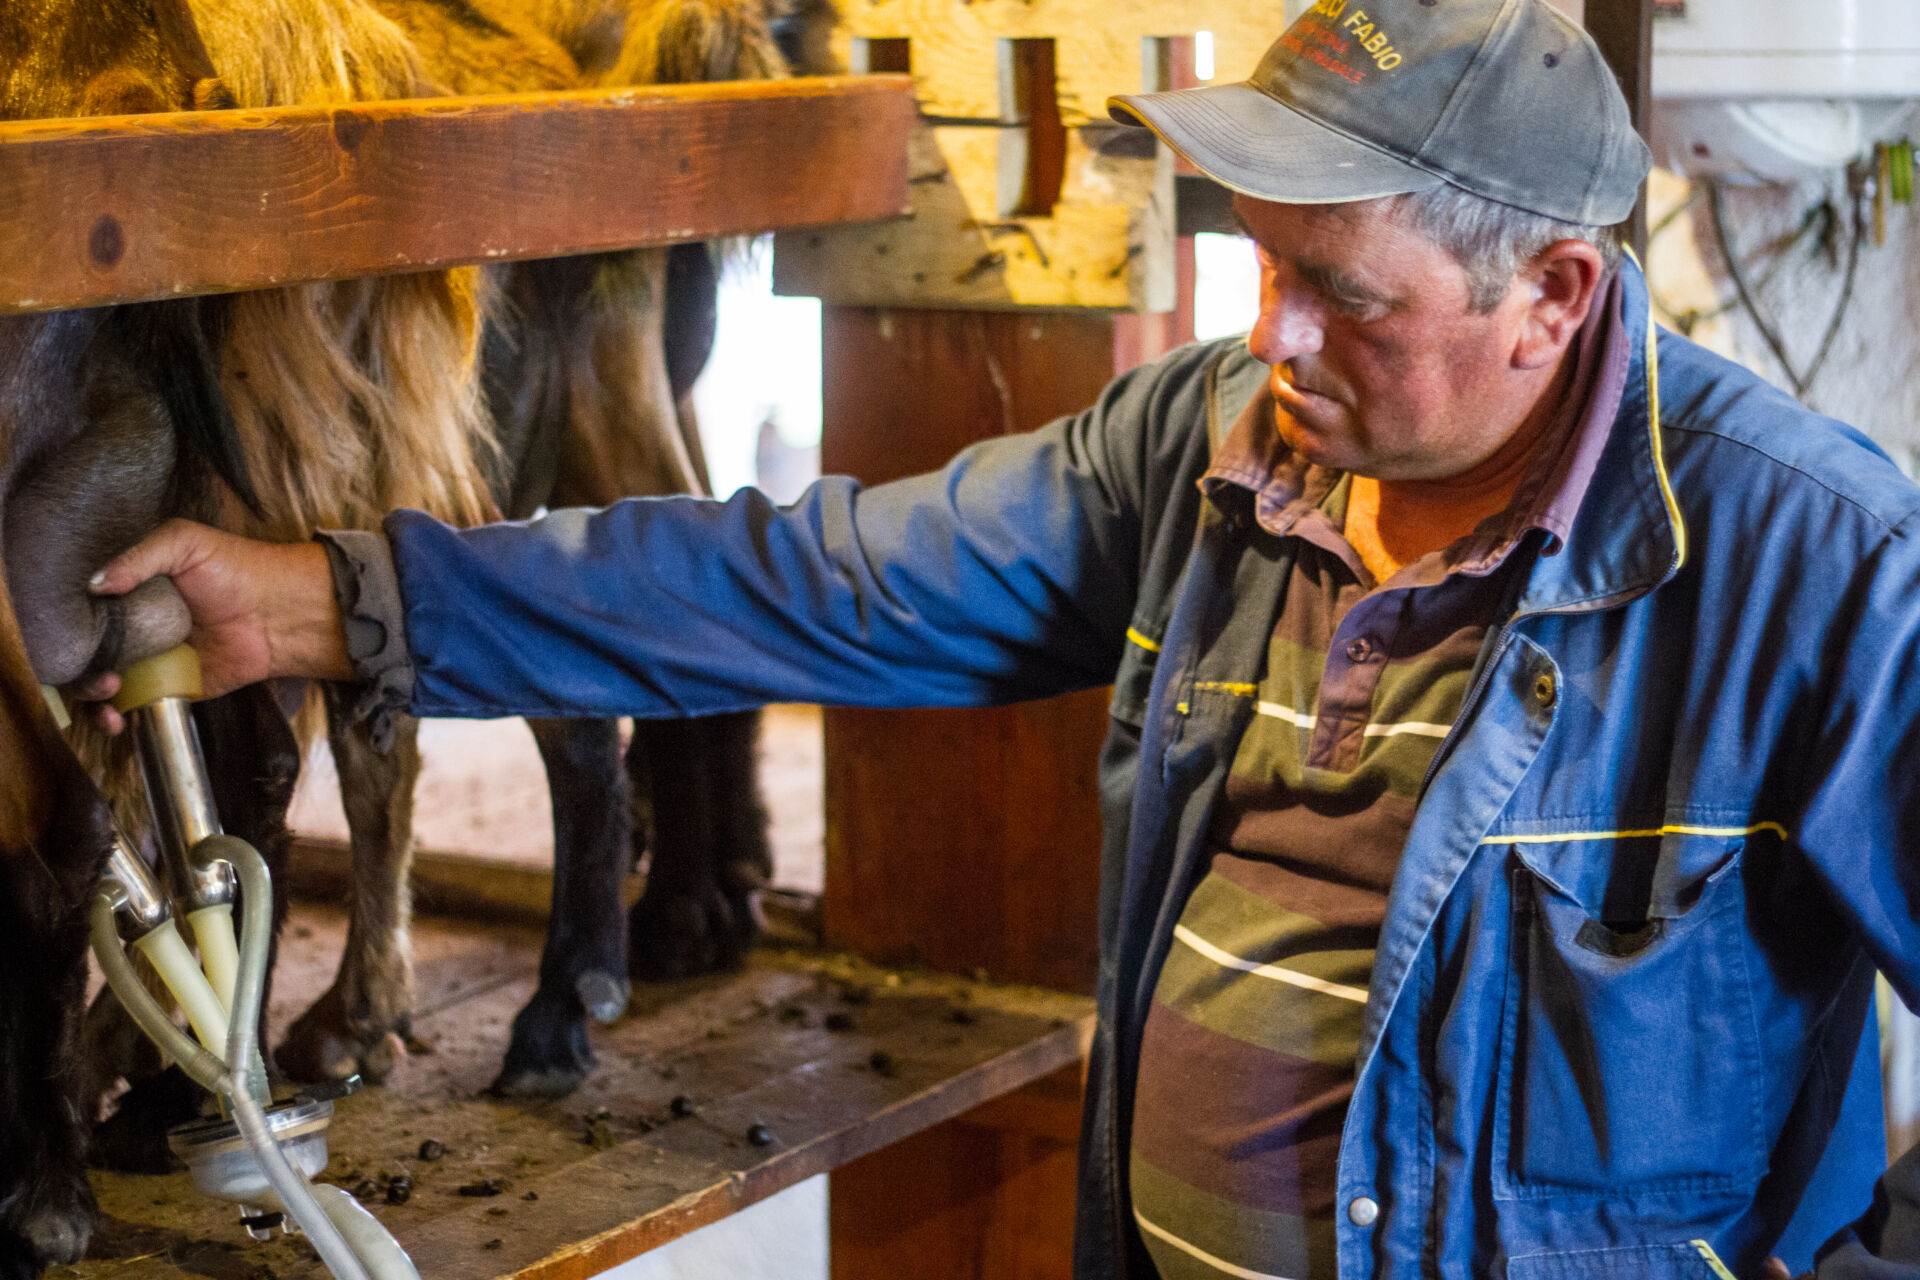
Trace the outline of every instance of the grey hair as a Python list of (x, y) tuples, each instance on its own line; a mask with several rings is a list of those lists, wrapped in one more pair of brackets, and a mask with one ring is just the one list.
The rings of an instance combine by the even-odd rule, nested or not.
[(1588, 243), (1600, 252), (1606, 272), (1618, 265), (1623, 242), (1622, 227), (1588, 226), (1556, 220), (1484, 198), (1446, 183), (1423, 191), (1392, 197), (1391, 215), (1449, 252), (1463, 267), (1469, 287), (1469, 308), (1476, 314), (1489, 314), (1508, 293), (1515, 275), (1539, 253), (1558, 240), (1573, 239)]

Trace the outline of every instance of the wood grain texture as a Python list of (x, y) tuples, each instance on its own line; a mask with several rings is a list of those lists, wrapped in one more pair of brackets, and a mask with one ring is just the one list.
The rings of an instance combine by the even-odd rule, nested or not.
[(1000, 216), (1001, 184), (1022, 150), (1002, 145), (1006, 129), (995, 125), (930, 125), (917, 125), (910, 146), (910, 216), (883, 224), (825, 227), (776, 235), (774, 273), (776, 293), (816, 297), (840, 305), (988, 310), (1047, 309), (1166, 310), (1173, 306), (1175, 274), (1173, 248), (1174, 197), (1172, 155), (1143, 132), (1098, 123), (1067, 131), (1060, 198), (1047, 216)]
[[(438, 1049), (410, 1059), (388, 1084), (340, 1101), (330, 1132), (326, 1180), (349, 1187), (404, 1172), (412, 1181), (412, 1197), (399, 1206), (374, 1193), (367, 1204), (434, 1280), (582, 1280), (806, 1179), (965, 1113), (1038, 1079), (1076, 1080), (1090, 1029), (1089, 1001), (1056, 994), (876, 968), (850, 956), (760, 952), (742, 974), (637, 988), (627, 1017), (593, 1033), (601, 1065), (576, 1096), (551, 1102), (507, 1102), (484, 1097), (509, 1017), (533, 987), (538, 935), (527, 930), (427, 918), (415, 921), (421, 1005), (414, 1029)], [(89, 1260), (59, 1274), (69, 1280), (323, 1280), (325, 1270), (300, 1238), (248, 1242), (230, 1206), (201, 1197), (181, 1172), (163, 1177), (96, 1175), (104, 1216)], [(345, 924), (343, 912), (295, 908), (276, 979), (277, 1026), (325, 987)], [(1070, 1103), (1057, 1086), (988, 1119), (1040, 1138), (1062, 1132)], [(506, 1183), (504, 1194), (480, 1198), (457, 1190), (487, 1178)], [(754, 1123), (768, 1126), (774, 1141), (755, 1147), (744, 1137)], [(417, 1156), (427, 1137), (446, 1147), (437, 1161)], [(681, 1094), (695, 1102), (695, 1114), (675, 1114), (670, 1101)]]
[(1076, 1158), (1082, 1088), (1079, 1068), (1069, 1067), (957, 1118), (842, 1167), (833, 1174), (830, 1204), (833, 1280), (1070, 1280)]
[(372, 103), (344, 107), (229, 111), (0, 124), (0, 312), (43, 310), (676, 242), (899, 214), (906, 206), (906, 141), (914, 113), (904, 77), (874, 76)]
[[(1191, 79), (1192, 35), (1202, 29), (1213, 32), (1217, 84), (1245, 78), (1286, 24), (1281, 0), (1246, 6), (1191, 6), (1162, 0), (876, 0), (849, 10), (843, 32), (856, 62), (873, 66), (872, 49), (885, 45), (887, 66), (898, 66), (903, 43), (919, 103), (929, 122), (914, 144), (912, 218), (883, 227), (834, 229), (777, 238), (775, 289), (847, 305), (980, 309), (1081, 308), (1157, 312), (1175, 309), (1177, 293), (1172, 156), (1142, 132), (1112, 125), (1104, 105), (1111, 94), (1180, 86)], [(1008, 122), (1025, 118), (1020, 103), (1006, 101), (1007, 44), (1052, 37), (1057, 117), (1068, 133), (1060, 198), (1048, 217), (1003, 217), (1001, 191), (1019, 184), (1017, 167), (1027, 152)]]
[[(828, 941), (893, 962), (916, 961), (947, 970), (983, 968), (996, 976), (1089, 992), (1095, 978), (1099, 826), (1095, 760), (1107, 726), (1106, 694), (1094, 691), (1036, 703), (991, 709), (904, 711), (828, 710), (825, 720), (827, 859), (823, 912)], [(828, 308), (825, 321), (825, 470), (875, 482), (932, 469), (975, 440), (1035, 427), (1090, 404), (1113, 372), (1113, 322), (1095, 313), (992, 314)]]
[(1213, 32), (1216, 73), (1212, 83), (1229, 83), (1247, 77), (1287, 24), (1284, 0), (1258, 0), (1250, 4), (1197, 4), (1179, 0), (867, 0), (847, 7), (839, 35), (845, 53), (852, 39), (908, 37), (911, 69), (922, 110), (937, 116), (993, 118), (1000, 114), (996, 76), (998, 39), (1056, 38), (1056, 81), (1062, 121), (1069, 128), (1106, 120), (1106, 97), (1152, 87), (1159, 48), (1148, 40)]

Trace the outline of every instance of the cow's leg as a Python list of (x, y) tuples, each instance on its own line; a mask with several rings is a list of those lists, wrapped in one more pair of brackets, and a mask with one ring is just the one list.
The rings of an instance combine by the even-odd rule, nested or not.
[(772, 861), (754, 762), (760, 713), (744, 712), (692, 719), (637, 722), (628, 760), (637, 775), (650, 779), (652, 822), (651, 855), (646, 891), (629, 916), (629, 972), (644, 980), (665, 980), (738, 968), (759, 931), (752, 894), (771, 878)]
[(41, 1265), (77, 1262), (89, 1236), (96, 1205), (83, 1173), (86, 1124), (72, 1063), (85, 997), (86, 894), (68, 893), (39, 855), (29, 853), (0, 855), (0, 1035), (0, 1096), (7, 1139), (0, 1143), (0, 1275), (38, 1275)]
[(25, 720), (44, 716), (37, 688), (19, 678), (25, 665), (0, 662), (0, 751), (31, 745), (32, 756), (7, 755), (20, 768), (13, 785), (41, 787), (34, 796), (43, 818), (37, 833), (0, 821), (0, 1131), (0, 1277), (37, 1276), (44, 1266), (76, 1262), (86, 1246), (96, 1209), (84, 1168), (88, 1124), (76, 1055), (85, 1005), (87, 932), (91, 894), (110, 844), (110, 823), (106, 808), (83, 771), (53, 733), (50, 721), (17, 733)]
[(622, 883), (633, 862), (628, 782), (623, 770), (617, 722), (612, 720), (529, 720), (545, 764), (551, 793), (555, 843), (552, 909), (536, 993), (515, 1018), (506, 1059), (493, 1087), (499, 1094), (558, 1097), (576, 1088), (594, 1064), (585, 1018), (608, 1022), (624, 1011), (629, 993), (621, 902)]
[(279, 1068), (295, 1081), (338, 1079), (357, 1072), (372, 1084), (385, 1080), (404, 1053), (404, 1038), (410, 1034), (413, 990), (409, 937), (413, 794), (420, 767), (417, 720), (395, 712), (391, 745), (383, 752), (375, 746), (369, 724), (354, 718), (340, 690), (327, 688), (329, 735), (349, 829), (354, 883), (345, 951), (334, 983), (294, 1024), (276, 1052)]

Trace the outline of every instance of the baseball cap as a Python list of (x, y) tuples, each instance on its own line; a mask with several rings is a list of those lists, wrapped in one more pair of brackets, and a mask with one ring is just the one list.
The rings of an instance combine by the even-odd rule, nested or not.
[(1122, 124), (1144, 124), (1208, 176), (1235, 191), (1260, 199), (1291, 203), (1333, 203), (1421, 191), (1445, 182), (1486, 198), (1560, 221), (1608, 226), (1628, 217), (1652, 158), (1633, 128), (1621, 89), (1591, 37), (1543, 0), (1319, 0), (1280, 35), (1249, 79), (1239, 83), (1109, 98), (1109, 113)]

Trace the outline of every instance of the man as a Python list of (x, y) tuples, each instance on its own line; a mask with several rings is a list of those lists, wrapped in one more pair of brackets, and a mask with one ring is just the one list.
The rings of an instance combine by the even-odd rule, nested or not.
[(1920, 1156), (1885, 1177), (1868, 1009), (1874, 968), (1920, 1000), (1920, 864), (1901, 844), (1920, 816), (1920, 777), (1899, 765), (1920, 732), (1920, 494), (1851, 434), (1678, 338), (1652, 332), (1644, 283), (1605, 228), (1626, 217), (1649, 162), (1597, 50), (1541, 0), (1322, 0), (1286, 32), (1248, 84), (1114, 100), (1226, 185), (1261, 257), (1262, 311), (1248, 341), (1194, 347), (1120, 379), (1083, 415), (969, 450), (941, 473), (866, 491), (831, 477), (786, 511), (757, 498), (645, 500), (464, 533), (401, 511), (377, 534), (275, 548), (174, 524), (107, 566), (98, 591), (172, 574), (214, 690), (277, 674), (370, 679), (386, 702), (426, 715), (706, 714), (782, 699), (877, 705), (986, 703), (1111, 683), (1099, 1007), (1083, 1147), (1076, 1272), (1085, 1277), (1742, 1276), (1806, 1268), (1836, 1278), (1920, 1276)]

